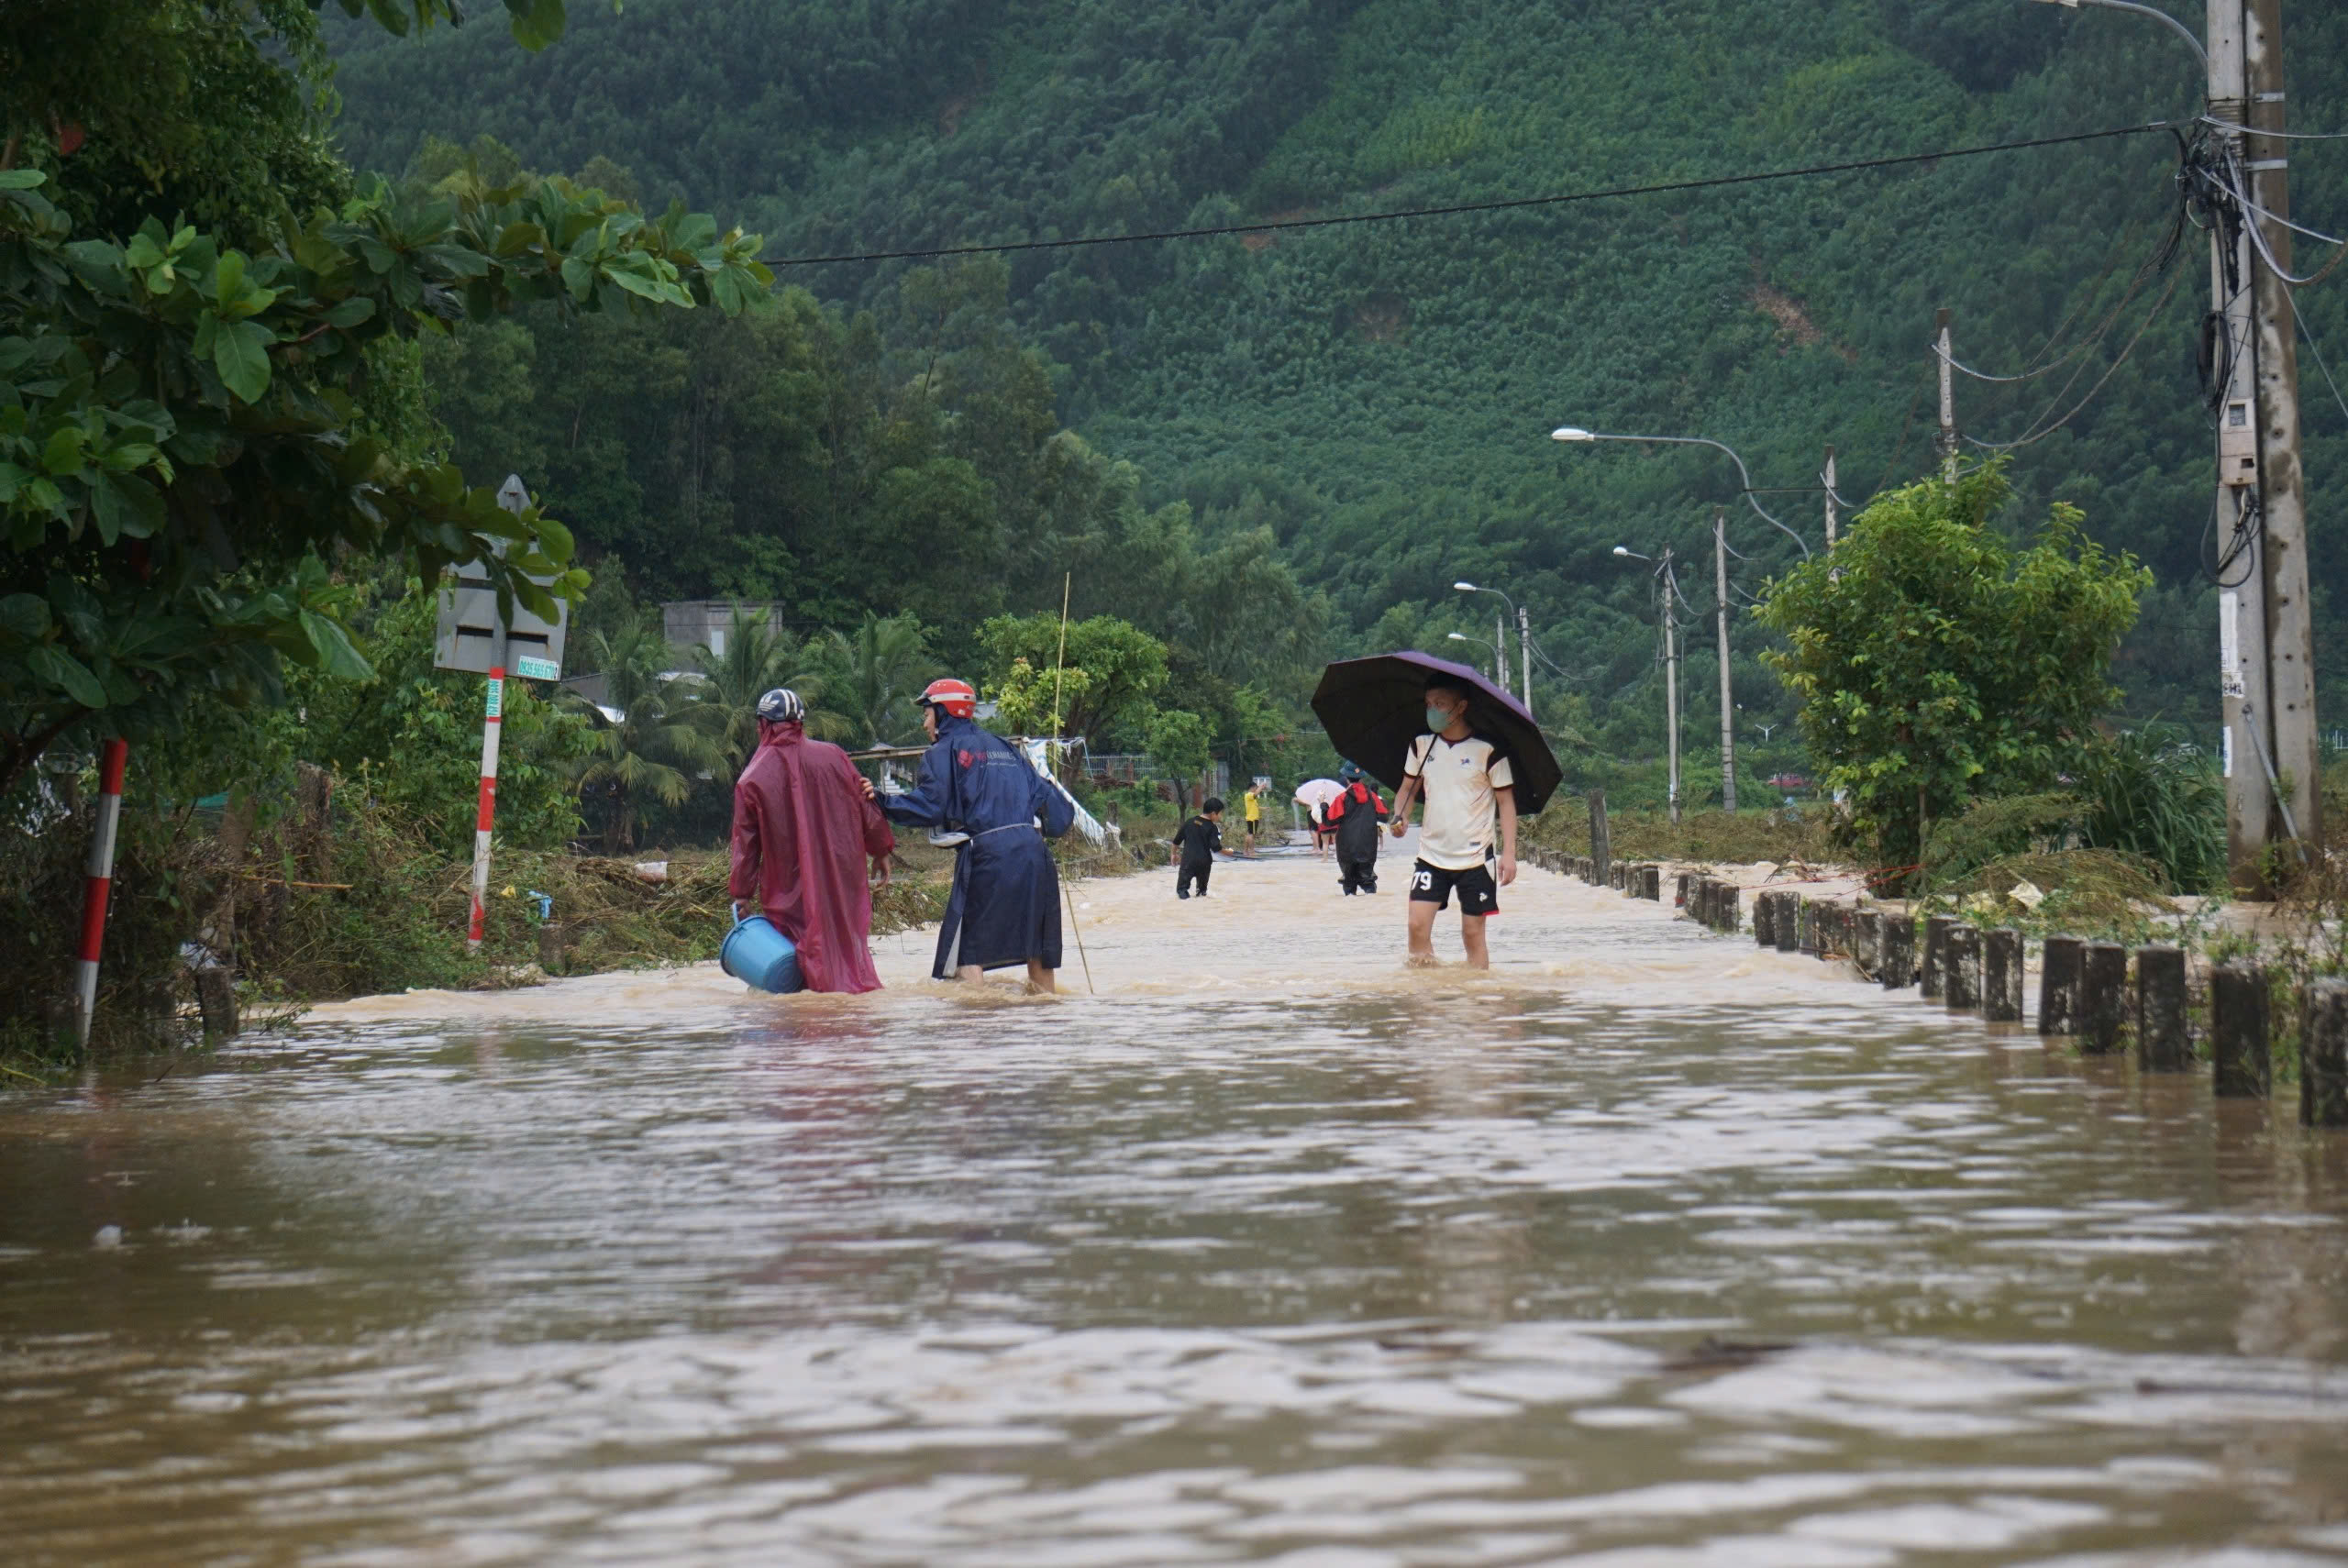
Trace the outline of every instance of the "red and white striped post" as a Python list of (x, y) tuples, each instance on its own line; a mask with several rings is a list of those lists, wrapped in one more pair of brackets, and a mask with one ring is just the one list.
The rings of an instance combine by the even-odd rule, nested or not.
[(500, 624), (498, 658), (488, 672), (488, 677), (468, 943), (468, 952), (478, 952), (483, 941), (486, 894), (489, 878), (500, 736), (503, 690), (505, 677), (504, 627)]
[(105, 742), (101, 752), (99, 808), (89, 856), (77, 980), (77, 1024), (79, 1043), (85, 1048), (90, 1039), (117, 839), (121, 799), (127, 765), (127, 741), (116, 737)]

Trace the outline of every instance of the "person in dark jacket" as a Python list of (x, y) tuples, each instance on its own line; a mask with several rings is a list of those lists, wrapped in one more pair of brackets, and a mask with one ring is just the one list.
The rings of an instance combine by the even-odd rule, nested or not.
[(933, 977), (980, 980), (986, 970), (1024, 964), (1032, 990), (1053, 992), (1062, 955), (1060, 894), (1056, 867), (1044, 839), (1066, 832), (1073, 820), (1073, 804), (1011, 744), (975, 723), (976, 690), (964, 681), (943, 679), (931, 683), (919, 699), (931, 745), (921, 759), (914, 790), (879, 798), (882, 812), (892, 822), (961, 835), (949, 900), (940, 929)]
[(1202, 804), (1201, 812), (1185, 822), (1175, 834), (1172, 842), (1179, 851), (1178, 898), (1188, 900), (1194, 883), (1199, 897), (1206, 897), (1214, 853), (1224, 852), (1219, 822), (1226, 805), (1220, 798), (1209, 797)]
[(1325, 819), (1335, 830), (1342, 890), (1349, 897), (1361, 890), (1377, 893), (1376, 867), (1380, 826), (1390, 814), (1388, 805), (1359, 767), (1347, 761), (1338, 772), (1345, 790), (1324, 808)]

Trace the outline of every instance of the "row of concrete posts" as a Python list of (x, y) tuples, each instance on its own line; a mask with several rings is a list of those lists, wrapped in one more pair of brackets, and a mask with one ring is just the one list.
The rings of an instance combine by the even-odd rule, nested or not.
[[(2015, 928), (1984, 930), (1951, 915), (1930, 915), (1919, 928), (1912, 915), (1805, 898), (1794, 889), (1761, 889), (1754, 899), (1753, 929), (1758, 945), (1847, 962), (1888, 990), (1917, 985), (1922, 997), (1997, 1023), (2024, 1021), (2025, 941)], [(2086, 1055), (2132, 1049), (2144, 1072), (2195, 1071), (2187, 952), (2174, 945), (2127, 946), (2058, 934), (2044, 941), (2037, 1027), (2041, 1036), (2074, 1038)], [(2269, 977), (2261, 966), (2227, 964), (2210, 970), (2207, 1034), (2219, 1096), (2264, 1098), (2272, 1092)], [(2348, 981), (2323, 978), (2307, 987), (2300, 1010), (2300, 1121), (2309, 1126), (2348, 1127)], [(1737, 931), (1740, 890), (1709, 877), (1682, 874), (1682, 901), (1692, 918), (1723, 933)]]
[[(2026, 947), (2022, 933), (2011, 928), (1984, 930), (1950, 915), (1932, 915), (1919, 924), (1911, 915), (1808, 898), (1793, 889), (1762, 889), (1753, 899), (1752, 929), (1758, 946), (1846, 962), (1887, 990), (1918, 987), (1923, 998), (1995, 1022), (2024, 1022)], [(2044, 941), (2037, 1033), (2075, 1039), (2087, 1055), (2132, 1049), (2143, 1071), (2186, 1072), (2196, 1068), (2186, 952), (2173, 945), (2127, 946), (2055, 935)], [(2269, 977), (2263, 966), (2227, 963), (2210, 970), (2207, 1039), (2218, 1096), (2265, 1098), (2272, 1090)], [(2348, 981), (2320, 978), (2306, 988), (2299, 1010), (2300, 1121), (2308, 1126), (2348, 1127)], [(1665, 873), (1662, 867), (1535, 849), (1531, 858), (1544, 868), (1659, 903)], [(1674, 872), (1674, 900), (1694, 920), (1725, 935), (1742, 928), (1744, 895), (1737, 884), (1699, 873)]]

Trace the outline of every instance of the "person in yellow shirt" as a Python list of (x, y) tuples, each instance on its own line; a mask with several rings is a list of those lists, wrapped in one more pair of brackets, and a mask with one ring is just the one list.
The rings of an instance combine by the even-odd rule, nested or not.
[(1252, 781), (1243, 796), (1245, 852), (1251, 856), (1255, 854), (1257, 836), (1260, 831), (1262, 805), (1262, 788), (1260, 782)]

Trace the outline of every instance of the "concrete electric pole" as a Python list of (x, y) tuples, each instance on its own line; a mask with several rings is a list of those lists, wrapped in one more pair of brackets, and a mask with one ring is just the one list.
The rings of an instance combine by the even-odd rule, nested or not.
[(1519, 696), (1528, 713), (1533, 713), (1533, 693), (1531, 680), (1531, 652), (1528, 612), (1520, 605), (1516, 609), (1520, 643), (1521, 683)]
[(1837, 495), (1837, 469), (1835, 449), (1831, 444), (1825, 449), (1824, 465), (1822, 477), (1824, 490), (1824, 536), (1827, 547), (1831, 551), (1836, 544), (1839, 516)]
[(1714, 519), (1716, 580), (1716, 618), (1719, 664), (1721, 747), (1723, 810), (1733, 815), (1737, 808), (1729, 630), (1729, 591), (1725, 539), (1725, 507), (1715, 506)]
[(2280, 0), (2246, 0), (2243, 26), (2247, 193), (2259, 211), (2246, 215), (2258, 226), (2265, 264), (2253, 267), (2254, 306), (2257, 314), (2256, 373), (2268, 699), (2265, 712), (2286, 832), (2303, 844), (2320, 842), (2320, 754), (2316, 718), (2307, 539), (2307, 490), (2303, 468), (2296, 351), (2296, 309), (2287, 275), (2292, 266), (2286, 118)]
[(2280, 839), (2307, 840), (2320, 834), (2320, 753), (2315, 714), (2292, 289), (2282, 274), (2290, 267), (2287, 141), (2278, 135), (2285, 124), (2278, 0), (2207, 0), (2208, 116), (2216, 127), (2213, 153), (2222, 178), (2242, 181), (2244, 193), (2267, 216), (2225, 202), (2212, 231), (2213, 317), (2217, 326), (2218, 511), (2221, 522), (2220, 631), (2229, 880), (2238, 894), (2271, 893), (2269, 851)]
[(1944, 307), (1936, 312), (1936, 337), (1939, 391), (1939, 446), (1942, 456), (1944, 480), (1953, 481), (1956, 476), (1958, 461), (1958, 441), (1955, 407), (1952, 353), (1951, 312)]
[(1669, 818), (1675, 825), (1681, 821), (1679, 710), (1678, 679), (1678, 658), (1673, 602), (1677, 589), (1671, 568), (1672, 551), (1667, 547), (1663, 552), (1657, 575), (1661, 586), (1660, 602), (1665, 649), (1668, 775), (1667, 782)]

